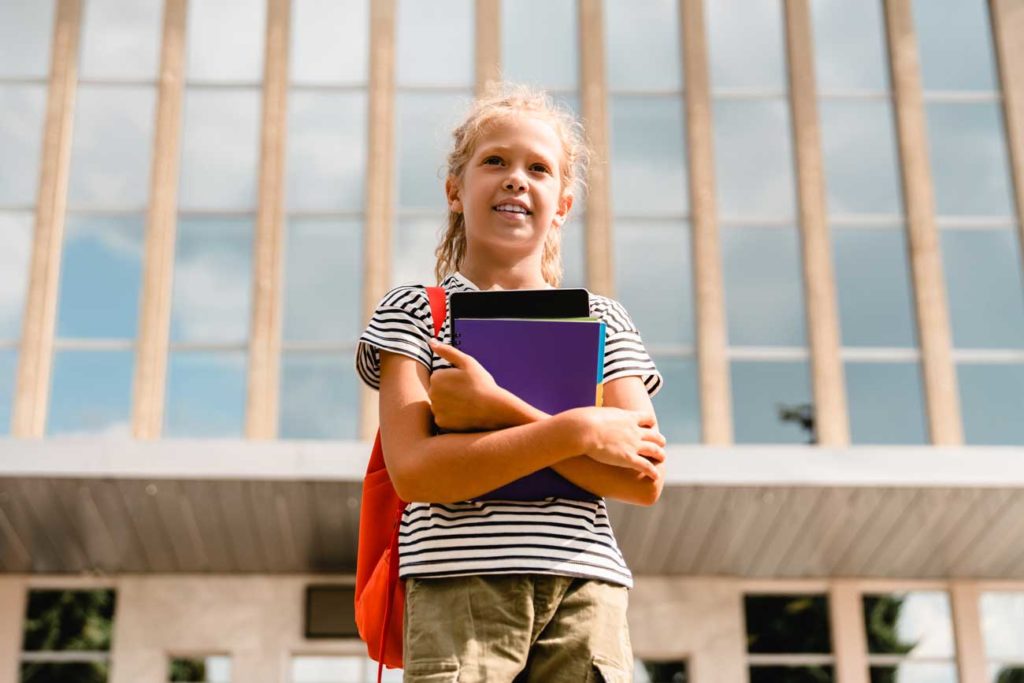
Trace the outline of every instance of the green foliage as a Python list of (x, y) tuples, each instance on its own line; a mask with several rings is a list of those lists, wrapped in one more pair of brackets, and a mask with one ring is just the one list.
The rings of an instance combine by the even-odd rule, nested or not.
[(31, 652), (38, 651), (110, 651), (115, 600), (115, 594), (112, 590), (73, 591), (45, 590), (30, 592), (25, 625), (23, 650)]
[(833, 671), (831, 666), (806, 666), (802, 667), (766, 666), (750, 667), (750, 683), (833, 683)]
[(84, 662), (65, 663), (22, 663), (21, 668), (21, 683), (105, 683), (108, 679), (108, 663)]
[(688, 679), (687, 667), (685, 661), (672, 661), (670, 662), (644, 662), (643, 666), (648, 676), (651, 683), (687, 683)]
[(198, 658), (176, 658), (171, 661), (169, 680), (173, 683), (183, 682), (186, 683), (198, 683), (206, 681), (206, 671), (205, 660)]
[(801, 653), (829, 653), (831, 648), (827, 598), (819, 595), (752, 595), (745, 598), (745, 611), (747, 630), (747, 648), (750, 653), (796, 654)]
[(996, 678), (996, 683), (1024, 683), (1024, 667), (1016, 667), (1010, 666), (1001, 669)]
[(897, 630), (897, 626), (904, 599), (897, 595), (875, 595), (863, 597), (865, 623), (867, 632), (868, 652), (874, 654), (906, 654), (913, 650), (917, 643), (900, 640)]

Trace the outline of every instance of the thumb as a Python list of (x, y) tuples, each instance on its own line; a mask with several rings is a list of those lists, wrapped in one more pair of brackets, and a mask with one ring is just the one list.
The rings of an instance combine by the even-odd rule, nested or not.
[(456, 368), (465, 369), (470, 365), (475, 363), (474, 359), (470, 356), (450, 345), (439, 342), (434, 339), (430, 339), (428, 343), (433, 352), (450, 363)]

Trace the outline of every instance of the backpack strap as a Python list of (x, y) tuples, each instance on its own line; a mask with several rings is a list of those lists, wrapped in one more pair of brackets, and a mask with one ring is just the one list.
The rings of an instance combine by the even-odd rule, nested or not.
[(434, 334), (435, 338), (439, 336), (445, 320), (447, 316), (447, 310), (446, 291), (441, 287), (426, 287), (429, 300), (433, 320)]

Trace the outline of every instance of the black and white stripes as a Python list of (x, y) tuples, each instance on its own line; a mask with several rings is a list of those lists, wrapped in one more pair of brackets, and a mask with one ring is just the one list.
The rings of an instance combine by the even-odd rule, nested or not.
[[(603, 499), (594, 502), (551, 499), (536, 502), (478, 501), (450, 504), (411, 503), (402, 520), (400, 539), (400, 576), (432, 577), (483, 574), (535, 573), (588, 577), (631, 587), (633, 580), (616, 543)], [(378, 390), (380, 385), (380, 350), (397, 352), (417, 360), (432, 370), (448, 367), (447, 362), (432, 354), (427, 343), (434, 328), (426, 291), (422, 286), (403, 286), (386, 293), (361, 337), (356, 353), (356, 370), (364, 382)], [(590, 294), (590, 313), (607, 324), (604, 369), (605, 381), (625, 376), (640, 376), (651, 396), (661, 388), (662, 380), (625, 309), (615, 300)], [(478, 289), (460, 274), (451, 275), (441, 284), (448, 294)], [(450, 317), (441, 328), (440, 341), (450, 343)]]

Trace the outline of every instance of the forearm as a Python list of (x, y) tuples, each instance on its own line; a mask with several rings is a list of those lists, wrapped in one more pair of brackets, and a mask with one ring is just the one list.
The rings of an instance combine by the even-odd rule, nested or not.
[(441, 434), (425, 438), (412, 445), (415, 457), (402, 458), (400, 468), (389, 468), (397, 491), (403, 499), (443, 503), (471, 499), (536, 471), (574, 457), (584, 450), (583, 429), (571, 410), (557, 416), (491, 432)]

